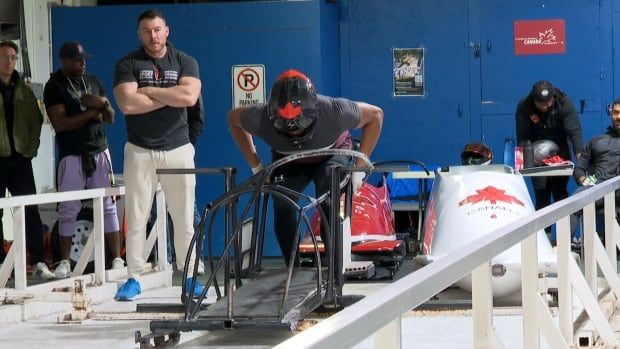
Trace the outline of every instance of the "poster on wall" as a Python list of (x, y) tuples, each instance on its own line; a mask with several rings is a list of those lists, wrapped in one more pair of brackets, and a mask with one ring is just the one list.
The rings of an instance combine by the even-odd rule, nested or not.
[(398, 48), (393, 50), (393, 90), (394, 96), (424, 96), (424, 48)]
[(562, 54), (566, 52), (565, 31), (565, 23), (564, 19), (549, 19), (545, 20), (514, 20), (514, 39), (515, 55), (530, 55), (553, 54)]

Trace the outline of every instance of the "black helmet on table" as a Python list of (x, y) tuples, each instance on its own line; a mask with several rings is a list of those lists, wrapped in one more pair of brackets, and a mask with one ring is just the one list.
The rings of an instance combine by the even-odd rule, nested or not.
[(539, 140), (532, 143), (532, 145), (534, 156), (534, 163), (537, 167), (543, 165), (543, 160), (549, 158), (558, 154), (559, 148), (555, 142), (551, 140)]
[(317, 110), (317, 95), (314, 86), (309, 78), (304, 74), (296, 70), (291, 69), (284, 72), (278, 76), (272, 88), (268, 104), (268, 116), (278, 134), (286, 138), (295, 146), (300, 146), (311, 138), (314, 132), (318, 115)]
[(490, 164), (493, 158), (493, 154), (491, 149), (485, 144), (480, 142), (469, 142), (464, 148), (461, 154), (462, 165), (485, 165)]

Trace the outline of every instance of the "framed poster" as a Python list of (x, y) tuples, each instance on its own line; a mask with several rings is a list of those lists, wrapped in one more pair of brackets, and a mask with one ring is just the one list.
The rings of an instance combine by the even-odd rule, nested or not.
[(424, 48), (398, 48), (393, 50), (393, 92), (394, 96), (424, 96)]

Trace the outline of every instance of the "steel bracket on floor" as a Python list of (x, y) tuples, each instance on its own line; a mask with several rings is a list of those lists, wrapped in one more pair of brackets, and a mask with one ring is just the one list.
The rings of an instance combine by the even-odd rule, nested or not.
[(139, 343), (141, 349), (148, 349), (169, 348), (179, 343), (180, 339), (180, 333), (176, 331), (175, 332), (165, 333), (154, 332), (143, 336), (139, 330), (135, 332), (135, 343)]

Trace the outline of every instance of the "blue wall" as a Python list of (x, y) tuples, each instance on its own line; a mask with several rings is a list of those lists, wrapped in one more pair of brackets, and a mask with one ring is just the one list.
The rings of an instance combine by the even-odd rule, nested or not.
[[(226, 115), (232, 104), (231, 67), (236, 64), (265, 64), (267, 90), (279, 72), (291, 67), (301, 69), (310, 75), (321, 93), (352, 98), (381, 106), (386, 114), (382, 137), (373, 156), (374, 160), (415, 159), (431, 164), (445, 165), (458, 163), (461, 149), (470, 140), (485, 140), (496, 152), (495, 162), (500, 162), (503, 137), (514, 135), (514, 112), (518, 100), (527, 93), (535, 80), (547, 79), (569, 94), (579, 109), (581, 99), (585, 102), (581, 118), (586, 140), (609, 125), (605, 107), (613, 97), (617, 84), (613, 68), (620, 56), (614, 52), (619, 37), (613, 24), (620, 10), (611, 0), (526, 0), (517, 2), (506, 0), (389, 0), (340, 0), (336, 4), (322, 0), (159, 5), (172, 29), (170, 39), (176, 47), (196, 57), (200, 65), (206, 108), (206, 129), (197, 146), (197, 167), (211, 167), (231, 165), (239, 168), (238, 181), (248, 176), (249, 172), (227, 130)], [(80, 40), (94, 56), (87, 63), (87, 69), (99, 77), (111, 95), (114, 62), (123, 55), (139, 45), (136, 29), (136, 17), (146, 6), (71, 7), (52, 8), (52, 32), (54, 53), (65, 40)], [(514, 56), (513, 24), (516, 19), (566, 19), (566, 53), (557, 55)], [(417, 97), (394, 97), (393, 92), (393, 52), (394, 48), (424, 48), (425, 95)], [(122, 150), (126, 137), (123, 117), (118, 113), (117, 123), (108, 129), (114, 165), (119, 173), (122, 169)], [(198, 178), (197, 196), (201, 207), (222, 193), (222, 180), (208, 177)], [(268, 233), (267, 254), (278, 253), (273, 238)], [(258, 148), (264, 160), (269, 158), (267, 147), (259, 141)], [(481, 44), (480, 56), (475, 56), (474, 44)]]
[[(246, 178), (250, 172), (230, 136), (227, 128), (226, 117), (232, 106), (232, 66), (238, 64), (265, 64), (267, 87), (279, 73), (292, 67), (302, 70), (311, 76), (318, 89), (328, 94), (338, 94), (340, 89), (338, 43), (338, 7), (318, 1), (297, 1), (293, 2), (235, 3), (219, 3), (195, 5), (160, 5), (170, 29), (170, 41), (178, 48), (194, 56), (199, 61), (206, 112), (205, 130), (197, 145), (196, 167), (238, 166), (238, 181)], [(60, 66), (56, 51), (65, 40), (79, 40), (93, 56), (87, 63), (87, 70), (102, 80), (108, 94), (112, 95), (114, 63), (125, 54), (139, 46), (136, 21), (139, 14), (151, 6), (105, 6), (100, 7), (56, 7), (52, 9), (52, 32), (55, 70)], [(126, 139), (125, 120), (117, 108), (117, 123), (107, 128), (115, 172), (122, 172), (123, 148)], [(223, 179), (214, 177), (198, 177), (197, 201), (200, 208), (223, 193)], [(280, 254), (272, 234), (268, 234), (265, 251), (269, 255)], [(258, 140), (257, 147), (264, 160), (270, 159), (268, 147)], [(331, 31), (322, 37), (321, 30)], [(223, 244), (221, 237), (217, 244)]]
[[(532, 1), (485, 0), (465, 1), (438, 0), (434, 1), (394, 0), (387, 2), (376, 0), (343, 0), (342, 4), (343, 92), (355, 99), (368, 100), (384, 108), (386, 120), (386, 128), (375, 157), (412, 157), (429, 163), (452, 164), (458, 162), (458, 155), (467, 140), (485, 140), (496, 152), (496, 162), (501, 163), (502, 142), (505, 137), (515, 134), (514, 114), (518, 100), (528, 93), (535, 80), (547, 79), (569, 94), (579, 109), (581, 99), (585, 102), (581, 120), (586, 140), (609, 124), (603, 108), (612, 98), (612, 59), (611, 15), (611, 2), (572, 0)], [(566, 20), (566, 54), (518, 56), (514, 55), (513, 26), (514, 20), (557, 19)], [(394, 97), (391, 93), (391, 53), (394, 48), (424, 47), (425, 76), (427, 87), (424, 97)], [(471, 46), (481, 44), (479, 58)]]

